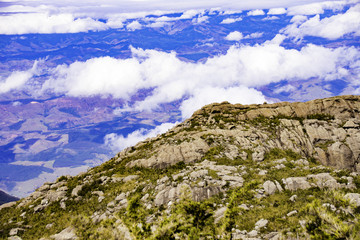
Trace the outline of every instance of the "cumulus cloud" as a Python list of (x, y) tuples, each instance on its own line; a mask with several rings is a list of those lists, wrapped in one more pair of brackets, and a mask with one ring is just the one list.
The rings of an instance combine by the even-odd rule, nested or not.
[[(248, 12), (249, 16), (265, 15), (265, 13), (262, 9), (270, 8), (268, 14), (282, 14), (286, 11), (284, 7), (290, 7), (290, 14), (312, 14), (321, 13), (326, 9), (340, 9), (345, 5), (346, 1), (326, 2), (321, 2), (321, 0), (295, 0), (291, 1), (287, 0), (269, 1), (262, 0), (250, 1), (238, 1), (228, 2), (225, 0), (218, 0), (206, 2), (202, 1), (192, 1), (170, 2), (163, 0), (150, 0), (145, 3), (140, 4), (136, 1), (132, 0), (121, 1), (121, 4), (114, 0), (107, 0), (99, 2), (87, 0), (75, 3), (68, 1), (32, 1), (25, 0), (21, 1), (9, 1), (9, 6), (0, 8), (0, 12), (6, 13), (0, 17), (0, 34), (55, 33), (70, 33), (94, 31), (100, 31), (112, 28), (124, 28), (124, 22), (133, 21), (126, 28), (132, 32), (145, 26), (152, 27), (161, 27), (167, 25), (166, 22), (174, 21), (184, 19), (193, 19), (194, 24), (207, 22), (208, 18), (204, 13), (211, 14), (217, 13), (222, 14), (232, 14), (241, 12), (242, 10), (257, 9)], [(154, 22), (141, 26), (137, 20), (157, 16), (161, 18), (170, 13), (182, 13), (181, 17), (167, 17), (163, 21), (157, 20)], [(237, 21), (241, 21), (241, 18), (229, 18), (223, 20), (222, 24), (229, 24)], [(312, 4), (297, 6), (297, 5), (311, 2)], [(209, 12), (203, 9), (214, 9)]]
[(305, 36), (314, 36), (321, 37), (333, 40), (342, 37), (347, 34), (354, 34), (360, 37), (360, 4), (352, 7), (343, 14), (339, 14), (329, 17), (321, 19), (319, 15), (317, 15), (309, 19), (303, 16), (297, 17), (292, 19), (293, 24), (290, 25), (283, 29), (282, 32), (296, 39), (301, 39)]
[(126, 26), (128, 30), (133, 31), (138, 30), (142, 28), (142, 26), (138, 21), (134, 21), (132, 22)]
[(141, 75), (141, 64), (136, 58), (124, 59), (117, 59), (109, 57), (102, 57), (88, 60), (85, 62), (76, 62), (69, 65), (61, 65), (52, 71), (53, 76), (54, 77), (44, 83), (43, 90), (51, 88), (58, 92), (65, 92), (71, 96), (88, 96), (100, 94), (110, 94), (116, 97), (127, 99), (139, 89), (137, 88), (145, 85)]
[(120, 135), (113, 133), (106, 135), (104, 138), (105, 145), (109, 147), (115, 153), (120, 151), (128, 147), (135, 145), (135, 144), (148, 138), (156, 137), (159, 134), (165, 133), (168, 130), (176, 125), (178, 123), (164, 123), (160, 125), (153, 129), (146, 129), (142, 128), (131, 133), (126, 136)]
[(291, 85), (286, 85), (279, 88), (276, 88), (274, 92), (275, 93), (277, 94), (285, 92), (286, 93), (291, 92), (296, 90), (296, 87), (295, 87)]
[(40, 33), (70, 33), (94, 31), (107, 29), (108, 27), (106, 24), (91, 18), (76, 18), (70, 14), (66, 14), (50, 15), (46, 13), (25, 13), (27, 14), (4, 15), (0, 17), (0, 34), (17, 34)]
[(245, 36), (240, 32), (239, 31), (235, 31), (230, 33), (225, 37), (226, 40), (233, 41), (239, 41), (243, 39), (250, 39), (259, 38), (263, 36), (263, 33), (259, 32), (252, 33)]
[(236, 103), (249, 104), (257, 103), (259, 104), (265, 102), (266, 100), (262, 93), (252, 88), (242, 86), (237, 87), (224, 88), (216, 87), (207, 87), (196, 89), (194, 91), (193, 96), (186, 100), (182, 102), (180, 109), (182, 113), (182, 119), (190, 118), (194, 111), (198, 110), (205, 105), (210, 103), (227, 101), (234, 104)]
[(0, 93), (6, 93), (12, 90), (19, 89), (25, 85), (27, 81), (28, 81), (37, 73), (38, 69), (38, 65), (39, 61), (35, 61), (32, 68), (28, 70), (24, 71), (16, 71), (11, 73), (8, 77), (4, 79), (0, 78)]
[(227, 24), (236, 23), (234, 22), (242, 21), (242, 18), (240, 17), (236, 18), (227, 18), (222, 21), (221, 24)]
[(287, 12), (285, 8), (273, 8), (269, 9), (269, 10), (267, 14), (270, 15), (281, 15), (286, 13)]
[[(310, 44), (298, 50), (294, 49), (287, 49), (279, 45), (283, 41), (284, 35), (278, 35), (273, 41), (269, 41), (261, 45), (247, 46), (233, 46), (223, 55), (219, 55), (208, 59), (204, 62), (193, 63), (180, 60), (174, 51), (169, 53), (154, 50), (132, 49), (133, 57), (128, 59), (117, 59), (109, 57), (94, 58), (84, 62), (76, 62), (72, 64), (59, 66), (52, 71), (52, 77), (44, 83), (43, 90), (52, 91), (73, 96), (109, 95), (127, 100), (133, 110), (142, 111), (150, 111), (165, 103), (187, 100), (181, 108), (183, 116), (188, 116), (192, 110), (187, 110), (186, 106), (190, 106), (191, 101), (204, 103), (198, 96), (204, 94), (200, 89), (206, 89), (212, 92), (224, 93), (220, 100), (232, 99), (233, 93), (237, 90), (241, 96), (247, 91), (253, 93), (254, 99), (249, 98), (253, 102), (263, 101), (264, 97), (259, 93), (254, 94), (254, 88), (281, 81), (304, 80), (312, 78), (328, 80), (347, 78), (352, 74), (352, 67), (356, 68), (355, 62), (359, 60), (359, 50), (353, 47), (343, 47), (332, 49)], [(131, 97), (141, 89), (147, 89), (148, 94), (145, 99), (134, 102), (130, 101)], [(218, 101), (214, 94), (207, 98), (201, 97), (207, 101)], [(235, 98), (240, 102), (246, 98)]]
[(192, 22), (195, 24), (205, 23), (208, 22), (209, 17), (207, 16), (200, 16), (198, 17), (193, 19)]
[(347, 4), (347, 1), (322, 1), (324, 2), (319, 2), (301, 5), (290, 7), (289, 6), (287, 15), (310, 15), (323, 14), (325, 9), (326, 10), (330, 10), (337, 11), (342, 10), (345, 5)]
[(265, 12), (264, 11), (260, 9), (256, 9), (256, 10), (249, 11), (247, 15), (250, 16), (256, 16), (265, 15)]
[(239, 41), (244, 38), (243, 34), (241, 32), (237, 31), (234, 31), (230, 33), (225, 37), (226, 40), (233, 41)]
[(252, 33), (250, 34), (245, 36), (244, 39), (250, 39), (259, 38), (263, 36), (263, 33), (261, 32), (254, 32), (256, 33)]

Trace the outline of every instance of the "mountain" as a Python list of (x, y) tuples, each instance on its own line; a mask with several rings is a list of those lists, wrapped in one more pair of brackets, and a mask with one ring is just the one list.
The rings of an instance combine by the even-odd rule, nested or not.
[[(45, 10), (54, 6), (38, 6), (43, 13), (31, 10), (31, 21), (23, 20), (28, 14), (11, 8), (28, 9), (24, 1), (13, 3), (10, 10), (0, 1), (0, 90), (0, 188), (14, 196), (25, 197), (46, 182), (50, 182), (64, 174), (75, 175), (91, 167), (98, 166), (129, 144), (121, 144), (136, 135), (140, 138), (163, 124), (172, 124), (188, 118), (193, 111), (208, 103), (225, 101), (247, 103), (261, 103), (265, 101), (305, 101), (333, 96), (358, 93), (358, 83), (360, 47), (359, 22), (353, 23), (354, 15), (360, 16), (360, 3), (356, 1), (323, 3), (319, 0), (306, 0), (298, 2), (318, 2), (313, 5), (294, 6), (290, 9), (246, 9), (229, 9), (228, 3), (220, 8), (195, 7), (195, 9), (148, 12), (134, 15), (121, 6), (123, 14), (119, 14), (111, 8), (111, 14), (99, 15), (99, 8), (93, 15), (88, 12), (89, 7), (86, 3), (84, 14), (73, 16), (72, 22), (63, 21), (62, 17), (71, 18), (73, 10), (67, 15), (62, 12)], [(43, 22), (49, 23), (48, 30), (44, 32)], [(107, 26), (103, 28), (82, 28), (88, 26)]]
[(192, 117), (162, 135), (146, 140), (124, 150), (108, 161), (77, 176), (61, 176), (56, 182), (46, 183), (28, 197), (0, 207), (0, 238), (14, 239), (207, 239), (360, 239), (360, 167), (359, 163), (360, 145), (360, 96), (340, 96), (307, 102), (252, 105), (230, 104), (226, 102), (208, 105), (195, 112)]
[(20, 199), (18, 198), (17, 198), (6, 193), (0, 190), (0, 205), (10, 202), (16, 201)]

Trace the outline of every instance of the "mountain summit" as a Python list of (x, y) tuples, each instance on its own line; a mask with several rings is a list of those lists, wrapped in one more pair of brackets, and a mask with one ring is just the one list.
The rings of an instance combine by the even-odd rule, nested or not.
[(247, 105), (223, 103), (208, 105), (195, 112), (191, 118), (173, 128), (166, 133), (144, 141), (124, 150), (105, 163), (75, 177), (62, 176), (55, 182), (45, 184), (27, 198), (0, 206), (0, 238), (6, 239), (274, 239), (360, 239), (360, 157), (360, 96), (341, 96), (305, 102)]

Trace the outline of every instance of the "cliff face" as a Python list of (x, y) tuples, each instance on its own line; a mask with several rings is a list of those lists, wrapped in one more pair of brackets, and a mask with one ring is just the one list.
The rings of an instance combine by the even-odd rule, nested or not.
[(199, 110), (189, 119), (164, 134), (142, 142), (121, 152), (104, 164), (76, 177), (64, 176), (53, 183), (46, 183), (30, 196), (15, 203), (0, 206), (0, 237), (14, 239), (84, 239), (293, 239), (297, 237), (304, 239), (360, 239), (360, 178), (359, 174), (360, 134), (360, 96), (343, 96), (300, 103), (285, 103), (254, 105), (233, 105), (226, 103), (208, 105)]

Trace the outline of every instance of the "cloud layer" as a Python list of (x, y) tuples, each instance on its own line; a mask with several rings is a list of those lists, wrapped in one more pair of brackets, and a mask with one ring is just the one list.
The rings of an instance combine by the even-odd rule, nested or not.
[[(174, 51), (169, 53), (153, 50), (131, 49), (133, 56), (128, 59), (117, 59), (109, 57), (94, 58), (84, 62), (78, 62), (68, 65), (61, 65), (52, 70), (52, 78), (44, 83), (42, 91), (52, 91), (73, 96), (109, 95), (127, 100), (140, 90), (148, 90), (149, 94), (144, 100), (135, 102), (133, 109), (138, 110), (154, 110), (161, 104), (186, 99), (181, 108), (184, 118), (199, 107), (189, 102), (198, 102), (202, 105), (216, 101), (229, 100), (250, 103), (260, 103), (264, 101), (264, 96), (254, 88), (285, 80), (306, 80), (312, 78), (327, 80), (341, 79), (351, 75), (351, 66), (356, 66), (359, 60), (359, 51), (353, 47), (343, 47), (332, 49), (310, 44), (299, 50), (283, 48), (275, 38), (274, 42), (267, 42), (261, 45), (249, 46), (234, 46), (229, 49), (226, 54), (210, 58), (206, 62), (196, 63), (186, 62), (179, 59)], [(222, 94), (210, 94), (205, 98), (203, 91), (217, 92)]]
[(109, 147), (115, 153), (120, 151), (126, 148), (134, 145), (140, 141), (144, 140), (148, 138), (156, 137), (159, 134), (165, 133), (167, 130), (175, 126), (178, 123), (164, 123), (154, 128), (149, 130), (142, 128), (131, 133), (126, 136), (120, 135), (113, 133), (106, 135), (104, 139), (105, 143), (105, 145)]
[(360, 4), (352, 7), (343, 14), (339, 14), (321, 19), (319, 15), (309, 18), (303, 16), (301, 17), (297, 16), (292, 19), (293, 24), (286, 27), (282, 32), (292, 37), (297, 39), (301, 39), (305, 36), (313, 36), (326, 38), (332, 40), (340, 38), (347, 34), (351, 34), (352, 33), (357, 36), (360, 36)]
[[(170, 2), (163, 0), (150, 0), (139, 4), (139, 1), (131, 0), (121, 1), (121, 4), (114, 0), (101, 1), (100, 4), (94, 1), (83, 1), (74, 3), (69, 1), (12, 1), (8, 1), (9, 5), (0, 9), (0, 13), (7, 13), (0, 16), (0, 34), (54, 33), (70, 33), (106, 30), (110, 28), (123, 28), (125, 25), (127, 30), (132, 31), (145, 27), (136, 20), (140, 18), (146, 22), (152, 19), (155, 21), (144, 25), (151, 27), (162, 27), (172, 21), (183, 19), (193, 19), (194, 24), (206, 22), (208, 17), (201, 14), (206, 9), (210, 10), (210, 14), (215, 9), (225, 14), (240, 12), (239, 10), (251, 10), (246, 14), (249, 16), (259, 16), (267, 14), (262, 10), (271, 8), (268, 12), (269, 15), (277, 15), (287, 13), (291, 15), (307, 15), (322, 14), (326, 9), (337, 10), (341, 9), (351, 0), (323, 2), (319, 0), (299, 0), (295, 1), (285, 0), (276, 0), (235, 1), (231, 2), (223, 0), (203, 1), (186, 1)], [(224, 19), (222, 23), (227, 24), (241, 21), (242, 17)], [(162, 15), (175, 12), (185, 13), (180, 17), (167, 17)], [(283, 7), (289, 7), (287, 10)]]

